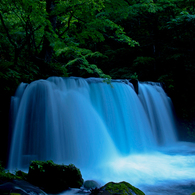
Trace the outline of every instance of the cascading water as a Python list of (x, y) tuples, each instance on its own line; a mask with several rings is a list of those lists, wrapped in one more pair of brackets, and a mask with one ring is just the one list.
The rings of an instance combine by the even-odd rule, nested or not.
[(164, 91), (161, 86), (156, 83), (152, 83), (148, 84), (144, 83), (140, 85), (139, 86), (139, 93), (138, 97), (139, 97), (143, 105), (145, 111), (147, 115), (152, 128), (152, 132), (155, 138), (156, 141), (157, 139), (158, 144), (165, 145), (170, 145), (170, 143), (176, 142), (176, 137), (175, 133), (176, 128), (170, 99), (167, 97)]
[(67, 164), (72, 163), (81, 169), (84, 179), (95, 179), (103, 183), (111, 181), (119, 181), (126, 180), (134, 185), (141, 186), (166, 181), (191, 180), (195, 178), (194, 155), (184, 153), (193, 147), (183, 144), (179, 144), (177, 140), (175, 123), (170, 101), (161, 87), (153, 83), (149, 84), (139, 83), (139, 95), (136, 94), (131, 84), (116, 80), (109, 84), (103, 83), (101, 79), (92, 78), (86, 79), (73, 77), (69, 78), (50, 77), (46, 80), (40, 80), (33, 82), (29, 85), (22, 83), (17, 90), (16, 95), (12, 98), (11, 111), (12, 116), (11, 125), (12, 129), (11, 131), (12, 137), (8, 165), (9, 170), (20, 169), (27, 169), (31, 160), (52, 160), (57, 163)]

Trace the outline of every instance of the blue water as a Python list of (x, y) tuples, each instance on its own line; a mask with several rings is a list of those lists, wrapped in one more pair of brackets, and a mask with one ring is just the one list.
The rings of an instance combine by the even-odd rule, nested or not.
[[(21, 169), (23, 170), (27, 169), (31, 160), (52, 160), (57, 163), (70, 164), (74, 164), (80, 169), (85, 180), (92, 179), (99, 181), (102, 185), (107, 182), (112, 181), (118, 182), (124, 180), (147, 191), (147, 194), (154, 194), (154, 190), (151, 192), (152, 187), (162, 186), (166, 183), (175, 185), (180, 184), (186, 185), (192, 182), (195, 178), (195, 155), (194, 144), (190, 143), (179, 142), (177, 138), (177, 132), (171, 100), (167, 96), (159, 84), (151, 83), (139, 83), (139, 95), (136, 94), (132, 85), (127, 81), (125, 82), (116, 80), (109, 84), (104, 83), (101, 79), (91, 78), (87, 79), (79, 78), (69, 78), (51, 77), (46, 80), (40, 80), (27, 84), (22, 83), (17, 90), (15, 95), (12, 99), (11, 108), (11, 117), (12, 137), (8, 165), (9, 170)], [(195, 189), (191, 188), (192, 193)], [(167, 194), (163, 192), (160, 194)]]

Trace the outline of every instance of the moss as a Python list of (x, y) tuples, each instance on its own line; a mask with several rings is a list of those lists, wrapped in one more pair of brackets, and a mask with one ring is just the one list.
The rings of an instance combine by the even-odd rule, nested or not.
[(104, 186), (101, 188), (105, 191), (108, 191), (109, 193), (114, 195), (115, 194), (130, 195), (136, 194), (137, 195), (145, 195), (142, 191), (128, 183), (123, 181), (123, 182), (118, 183), (110, 182), (108, 183)]
[(28, 177), (28, 181), (37, 186), (43, 189), (44, 191), (49, 192), (60, 192), (69, 188), (69, 187), (73, 188), (77, 188), (81, 187), (83, 183), (83, 179), (80, 170), (73, 165), (74, 164), (66, 165), (59, 165), (52, 162), (54, 161), (33, 161), (30, 166), (29, 169)]
[(23, 180), (27, 181), (28, 178), (27, 177), (28, 174), (19, 170), (20, 171), (16, 171), (15, 174), (9, 172), (9, 170), (6, 170), (2, 165), (0, 161), (0, 184), (2, 184), (6, 182), (12, 182), (14, 180)]
[(17, 176), (16, 176), (8, 171), (9, 170), (5, 170), (0, 161), (0, 184), (11, 181), (14, 179), (17, 179)]
[(18, 171), (16, 171), (15, 176), (19, 179), (27, 181), (28, 179), (28, 174), (20, 170)]

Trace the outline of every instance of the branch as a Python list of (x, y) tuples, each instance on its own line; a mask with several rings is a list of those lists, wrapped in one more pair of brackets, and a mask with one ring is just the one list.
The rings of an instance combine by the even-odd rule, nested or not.
[(44, 38), (44, 35), (41, 39), (40, 43), (38, 44), (37, 48), (39, 48), (43, 42)]
[(38, 30), (43, 26), (41, 25), (40, 25), (33, 30), (31, 29), (33, 33)]
[(17, 44), (13, 41), (9, 33), (8, 29), (5, 24), (3, 18), (2, 14), (0, 12), (0, 19), (5, 30), (8, 38), (11, 44), (16, 48), (17, 48)]
[(130, 6), (133, 4), (129, 4), (131, 3), (127, 0), (123, 0)]
[(65, 32), (68, 31), (69, 27), (70, 29), (70, 23), (73, 16), (74, 11), (73, 13), (72, 11), (68, 20), (68, 26), (63, 32), (59, 34), (59, 37), (63, 37), (61, 36), (64, 35)]
[(16, 8), (20, 13), (21, 15), (21, 17), (17, 14), (13, 8), (11, 8), (13, 12), (17, 15), (19, 19), (25, 23), (26, 23), (26, 22), (22, 15), (21, 11), (16, 4), (16, 3), (17, 2), (13, 1)]
[(74, 18), (86, 24), (87, 22), (81, 19), (76, 17), (76, 16), (73, 15)]

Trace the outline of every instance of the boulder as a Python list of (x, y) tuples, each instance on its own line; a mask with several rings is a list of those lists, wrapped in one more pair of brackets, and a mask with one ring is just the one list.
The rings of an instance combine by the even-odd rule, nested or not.
[(69, 188), (80, 188), (83, 184), (83, 179), (80, 170), (73, 165), (74, 164), (66, 165), (58, 165), (54, 163), (52, 162), (54, 161), (33, 161), (29, 167), (28, 177), (28, 181), (34, 185), (38, 186), (46, 192), (51, 193), (58, 193), (65, 190)]
[(100, 186), (100, 184), (93, 180), (86, 180), (84, 183), (83, 187), (87, 190), (96, 189), (94, 188), (99, 188)]
[(28, 174), (20, 170), (18, 170), (18, 172), (17, 170), (15, 174), (16, 178), (27, 181), (28, 179)]
[(129, 81), (133, 84), (135, 92), (138, 94), (139, 94), (138, 80), (136, 79), (132, 79)]
[(105, 185), (104, 186), (100, 188), (99, 193), (96, 194), (101, 195), (145, 195), (142, 191), (128, 183), (123, 181), (123, 182), (118, 183), (110, 182)]

